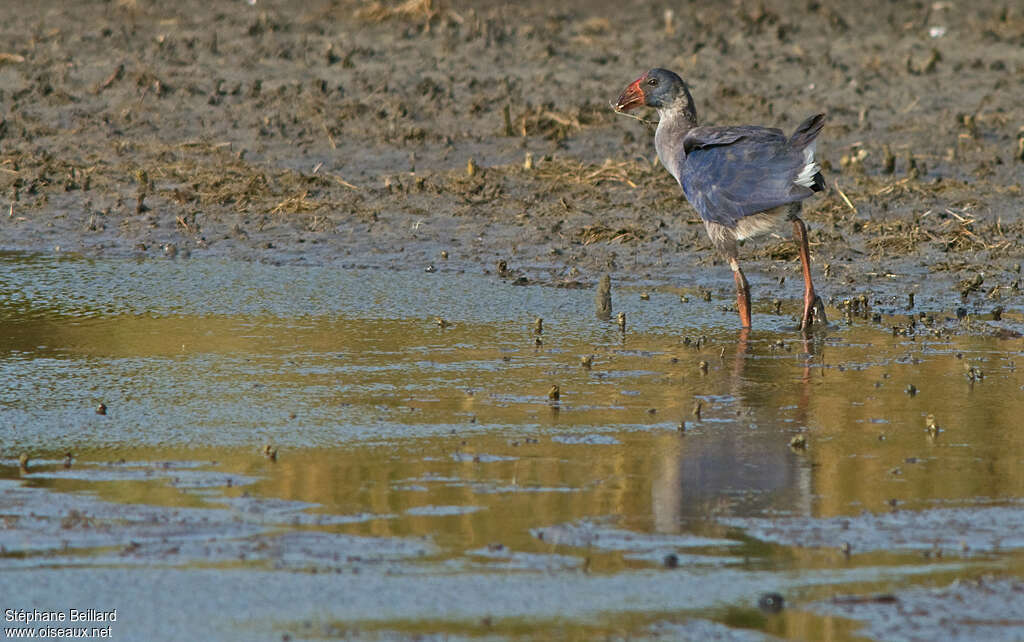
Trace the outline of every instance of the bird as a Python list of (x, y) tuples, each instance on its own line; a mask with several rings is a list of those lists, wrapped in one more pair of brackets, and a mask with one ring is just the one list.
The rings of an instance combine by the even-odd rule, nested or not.
[(804, 301), (800, 329), (805, 332), (811, 329), (816, 313), (822, 323), (827, 323), (822, 302), (812, 283), (806, 225), (800, 217), (802, 201), (825, 188), (825, 181), (815, 157), (816, 139), (825, 124), (826, 115), (817, 114), (805, 119), (788, 138), (780, 129), (752, 125), (730, 126), (703, 126), (698, 124), (697, 111), (688, 86), (680, 76), (666, 69), (653, 68), (627, 86), (612, 107), (620, 114), (644, 105), (656, 109), (660, 115), (654, 138), (658, 159), (679, 184), (686, 198), (702, 219), (714, 247), (730, 264), (736, 285), (739, 316), (744, 330), (751, 327), (749, 286), (738, 260), (738, 242), (762, 236), (774, 230), (784, 220), (791, 221), (800, 256), (804, 281)]

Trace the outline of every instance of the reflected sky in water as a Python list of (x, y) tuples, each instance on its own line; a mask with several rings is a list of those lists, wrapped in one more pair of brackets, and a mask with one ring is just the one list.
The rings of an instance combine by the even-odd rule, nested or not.
[[(627, 332), (594, 317), (590, 290), (512, 286), (492, 275), (404, 273), (195, 260), (170, 261), (78, 260), (13, 254), (0, 260), (0, 476), (55, 492), (84, 492), (111, 503), (218, 509), (247, 497), (303, 503), (302, 514), (336, 517), (330, 531), (369, 537), (422, 537), (438, 546), (429, 558), (449, 570), (491, 568), (495, 551), (570, 558), (563, 568), (610, 574), (661, 566), (665, 555), (686, 552), (732, 567), (738, 559), (761, 569), (809, 569), (823, 566), (820, 558), (747, 540), (726, 517), (827, 517), (903, 509), (1014, 502), (1024, 496), (1024, 442), (1017, 433), (1024, 410), (1022, 341), (962, 332), (954, 319), (898, 337), (884, 324), (841, 321), (803, 342), (786, 316), (755, 315), (758, 331), (748, 336), (737, 332), (728, 297), (681, 301), (677, 289), (615, 290), (615, 310), (627, 312)], [(112, 463), (123, 459), (148, 465), (170, 459), (238, 477), (238, 484), (175, 484), (167, 474), (128, 478)], [(692, 547), (682, 540), (593, 548), (593, 541), (629, 534), (711, 538)], [(787, 637), (825, 625), (805, 613), (759, 627)], [(589, 545), (553, 543), (538, 531), (578, 523), (592, 536)], [(60, 463), (68, 450), (76, 456), (72, 475)], [(18, 470), (21, 453), (32, 456), (34, 468)], [(279, 451), (275, 462), (261, 454), (266, 444)], [(1010, 310), (1005, 323), (1020, 325), (1020, 313)], [(532, 332), (537, 316), (544, 317), (543, 335)], [(806, 438), (806, 449), (790, 447), (798, 434)], [(556, 383), (561, 397), (548, 399)]]

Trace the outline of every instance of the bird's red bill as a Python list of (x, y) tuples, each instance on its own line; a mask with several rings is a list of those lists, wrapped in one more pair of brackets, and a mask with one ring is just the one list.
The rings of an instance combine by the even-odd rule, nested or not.
[(643, 76), (632, 83), (623, 91), (615, 105), (616, 111), (626, 111), (645, 104), (645, 96), (640, 84), (645, 80), (646, 76)]

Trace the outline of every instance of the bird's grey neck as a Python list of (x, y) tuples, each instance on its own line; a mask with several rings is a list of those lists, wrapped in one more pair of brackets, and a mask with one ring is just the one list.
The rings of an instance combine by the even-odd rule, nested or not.
[(663, 166), (678, 180), (681, 163), (684, 157), (683, 152), (683, 140), (687, 132), (697, 126), (697, 116), (691, 100), (687, 100), (688, 97), (682, 97), (670, 106), (659, 110), (659, 121), (655, 135), (655, 147), (659, 158)]

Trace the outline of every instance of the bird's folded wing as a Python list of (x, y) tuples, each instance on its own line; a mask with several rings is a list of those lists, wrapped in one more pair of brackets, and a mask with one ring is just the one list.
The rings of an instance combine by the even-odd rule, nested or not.
[(703, 219), (732, 227), (743, 217), (809, 197), (812, 191), (793, 182), (804, 162), (804, 153), (791, 147), (780, 129), (744, 126), (740, 127), (700, 127), (690, 130), (684, 139), (683, 147), (685, 156), (681, 161), (680, 184), (688, 199)]
[(743, 138), (772, 141), (780, 139), (785, 140), (782, 131), (778, 129), (753, 126), (732, 126), (730, 127), (695, 127), (689, 130), (683, 139), (683, 148), (687, 154), (696, 149), (732, 144)]

